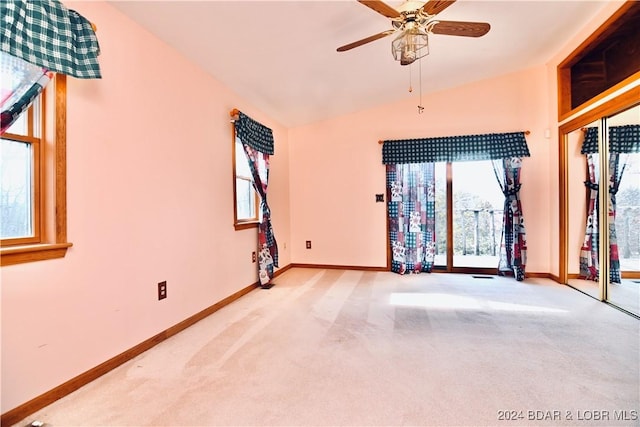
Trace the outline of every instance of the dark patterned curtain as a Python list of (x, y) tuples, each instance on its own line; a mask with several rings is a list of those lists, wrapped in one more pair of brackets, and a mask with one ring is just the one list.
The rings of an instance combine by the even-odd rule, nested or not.
[(622, 126), (614, 126), (609, 128), (610, 152), (621, 153), (640, 153), (640, 125), (624, 125)]
[(613, 283), (621, 283), (621, 274), (616, 229), (615, 225), (616, 213), (616, 196), (628, 159), (628, 154), (609, 153), (609, 190), (608, 195), (609, 201), (608, 205), (609, 227), (610, 263), (609, 269), (610, 273), (610, 281)]
[(435, 256), (435, 163), (416, 163), (414, 164), (386, 164), (388, 212), (389, 227), (392, 256), (392, 271), (401, 274), (410, 273), (431, 272)]
[(384, 141), (383, 150), (383, 164), (399, 164), (429, 162), (445, 162), (489, 160), (517, 157), (529, 157), (530, 155), (526, 141), (524, 132), (515, 132), (511, 133), (500, 133), (477, 135), (473, 135)]
[(581, 149), (581, 154), (597, 153), (598, 151), (599, 132), (600, 132), (598, 127), (589, 127), (584, 130), (584, 137)]
[[(616, 195), (625, 170), (629, 153), (640, 153), (640, 125), (624, 125), (609, 127), (609, 160), (608, 195), (609, 237), (610, 271), (609, 278), (611, 283), (621, 283), (621, 274), (615, 222), (616, 214)], [(581, 153), (586, 155), (589, 178), (584, 184), (590, 189), (590, 197), (587, 209), (587, 220), (585, 236), (580, 255), (580, 278), (597, 281), (599, 274), (599, 242), (598, 217), (599, 213), (598, 194), (598, 178), (599, 172), (598, 157), (599, 127), (590, 127), (585, 130)]]
[(588, 179), (584, 182), (589, 191), (589, 198), (587, 208), (587, 219), (585, 235), (582, 247), (580, 253), (580, 278), (590, 280), (598, 281), (599, 267), (599, 238), (598, 215), (598, 177), (599, 173), (598, 158), (597, 154), (587, 154), (587, 163)]
[(21, 59), (0, 51), (0, 78), (2, 81), (0, 96), (0, 105), (1, 109), (0, 124), (0, 134), (3, 134), (33, 102), (46, 86), (52, 78), (52, 73), (43, 68), (29, 63)]
[(269, 174), (269, 155), (274, 153), (274, 143), (272, 130), (247, 116), (240, 111), (239, 116), (235, 123), (236, 136), (240, 139), (248, 159), (252, 174), (254, 187), (260, 196), (261, 220), (258, 229), (259, 277), (261, 286), (268, 287), (273, 276), (274, 267), (278, 267), (278, 249), (270, 218), (271, 212), (267, 202), (267, 193)]
[[(405, 189), (397, 177), (397, 168), (389, 168), (389, 166), (405, 164), (425, 164), (439, 162), (494, 160), (494, 170), (505, 195), (503, 234), (503, 240), (499, 267), (500, 271), (513, 271), (517, 280), (523, 280), (526, 266), (526, 237), (521, 202), (519, 198), (521, 159), (530, 156), (524, 132), (487, 134), (384, 141), (383, 150), (383, 164), (387, 164), (387, 179), (388, 193), (392, 190), (390, 186), (394, 181), (404, 193)], [(405, 236), (399, 235), (396, 239), (393, 233), (398, 231), (402, 225), (398, 224), (392, 231), (391, 242), (397, 241), (392, 249), (394, 259), (402, 260), (407, 251), (402, 240)], [(403, 204), (397, 207), (389, 198), (389, 222), (395, 226), (396, 217), (407, 214)], [(430, 246), (434, 230), (426, 228), (428, 233), (425, 237)], [(392, 260), (392, 271), (402, 270), (402, 263), (395, 264)], [(431, 250), (435, 255), (435, 249), (427, 247), (425, 242), (425, 251)], [(501, 171), (495, 170), (498, 164)], [(434, 254), (430, 261), (432, 266)], [(409, 244), (415, 243), (410, 239)]]
[(0, 14), (2, 21), (0, 28), (0, 50), (33, 64), (51, 71), (82, 78), (101, 78), (98, 61), (99, 47), (97, 38), (90, 22), (75, 11), (67, 9), (57, 0), (24, 1), (20, 0), (1, 0), (0, 5)]
[(517, 281), (524, 281), (527, 256), (526, 235), (524, 219), (522, 212), (522, 207), (519, 193), (521, 188), (520, 175), (522, 163), (522, 159), (518, 157), (512, 157), (492, 161), (496, 177), (505, 197), (503, 216), (503, 228), (501, 242), (499, 264), (498, 268), (500, 272), (512, 272)]
[(1, 0), (0, 5), (0, 14), (2, 21), (0, 28), (0, 51), (2, 55), (1, 94), (1, 129), (0, 133), (4, 133), (31, 104), (51, 79), (54, 72), (81, 78), (101, 78), (100, 70), (97, 58), (99, 51), (98, 41), (91, 23), (77, 12), (67, 9), (57, 0), (24, 1), (20, 0)]

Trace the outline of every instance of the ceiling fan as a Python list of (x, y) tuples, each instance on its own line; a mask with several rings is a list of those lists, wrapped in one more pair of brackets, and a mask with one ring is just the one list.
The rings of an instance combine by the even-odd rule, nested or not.
[(396, 9), (379, 0), (357, 0), (357, 1), (384, 16), (391, 19), (392, 29), (387, 30), (349, 44), (337, 48), (337, 52), (343, 52), (399, 32), (399, 36), (392, 42), (392, 52), (396, 60), (400, 61), (401, 65), (408, 65), (428, 54), (428, 35), (432, 34), (475, 37), (480, 37), (486, 34), (490, 29), (490, 24), (478, 22), (442, 21), (435, 19), (436, 15), (452, 5), (457, 0), (429, 0), (425, 3), (411, 0), (406, 1)]

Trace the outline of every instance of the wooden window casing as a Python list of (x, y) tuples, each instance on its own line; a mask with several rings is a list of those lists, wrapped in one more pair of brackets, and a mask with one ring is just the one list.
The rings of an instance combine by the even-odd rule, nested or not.
[[(239, 175), (236, 169), (237, 151), (237, 145), (235, 129), (235, 124), (232, 124), (233, 131), (232, 144), (232, 154), (233, 176), (233, 198), (234, 220), (234, 226), (235, 230), (241, 230), (251, 228), (257, 228), (259, 223), (259, 196), (253, 187), (253, 177), (247, 176)], [(236, 181), (238, 179), (250, 182), (254, 199), (255, 215), (249, 218), (238, 218), (238, 195)]]
[(41, 223), (45, 215), (42, 211), (44, 204), (42, 187), (43, 183), (41, 169), (41, 160), (44, 156), (43, 130), (45, 129), (45, 118), (46, 114), (43, 114), (45, 102), (45, 95), (43, 92), (26, 112), (26, 130), (25, 134), (6, 133), (2, 135), (2, 139), (14, 142), (23, 143), (30, 146), (31, 156), (31, 169), (32, 175), (30, 180), (31, 184), (30, 193), (31, 205), (30, 219), (32, 235), (7, 238), (0, 240), (0, 245), (7, 246), (41, 243)]
[[(68, 248), (72, 246), (67, 240), (66, 179), (66, 76), (57, 74), (42, 94), (42, 125), (40, 139), (31, 134), (26, 137), (6, 134), (2, 137), (32, 144), (34, 157), (33, 161), (34, 171), (33, 181), (35, 185), (33, 199), (34, 236), (26, 238), (3, 240), (0, 244), (0, 265), (4, 266), (64, 257)], [(33, 113), (29, 112), (29, 128), (33, 129)]]

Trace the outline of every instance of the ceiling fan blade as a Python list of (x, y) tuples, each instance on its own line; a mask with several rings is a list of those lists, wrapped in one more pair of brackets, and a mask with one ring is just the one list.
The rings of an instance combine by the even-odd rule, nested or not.
[(490, 29), (490, 24), (486, 23), (474, 22), (448, 21), (438, 21), (433, 27), (431, 31), (434, 34), (459, 36), (476, 37), (480, 37), (486, 34)]
[(421, 8), (423, 12), (429, 15), (435, 15), (441, 12), (453, 4), (457, 0), (429, 0)]
[(346, 51), (365, 44), (379, 39), (391, 34), (395, 32), (395, 30), (388, 30), (368, 37), (352, 43), (337, 48), (337, 51), (340, 52)]
[(383, 2), (378, 0), (358, 0), (358, 2), (385, 16), (389, 18), (400, 18), (401, 14), (396, 10), (390, 6)]

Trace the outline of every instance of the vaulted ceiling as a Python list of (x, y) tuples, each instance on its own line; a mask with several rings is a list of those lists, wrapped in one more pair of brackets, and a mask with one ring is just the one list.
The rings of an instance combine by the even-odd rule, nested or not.
[[(564, 44), (606, 5), (607, 1), (534, 1), (512, 0), (503, 1), (459, 0), (436, 16), (443, 20), (487, 22), (492, 25), (489, 34), (479, 38), (432, 35), (429, 40), (430, 54), (411, 66), (402, 66), (393, 59), (391, 52), (392, 35), (345, 52), (336, 52), (337, 47), (392, 28), (390, 20), (354, 0), (313, 1), (309, 0), (285, 1), (112, 1), (115, 7), (206, 70), (219, 81), (285, 126), (294, 127), (418, 95), (420, 90), (426, 100), (429, 93), (543, 64), (553, 57)], [(389, 1), (389, 5), (399, 8), (403, 2)], [(409, 93), (410, 82), (414, 92)]]

